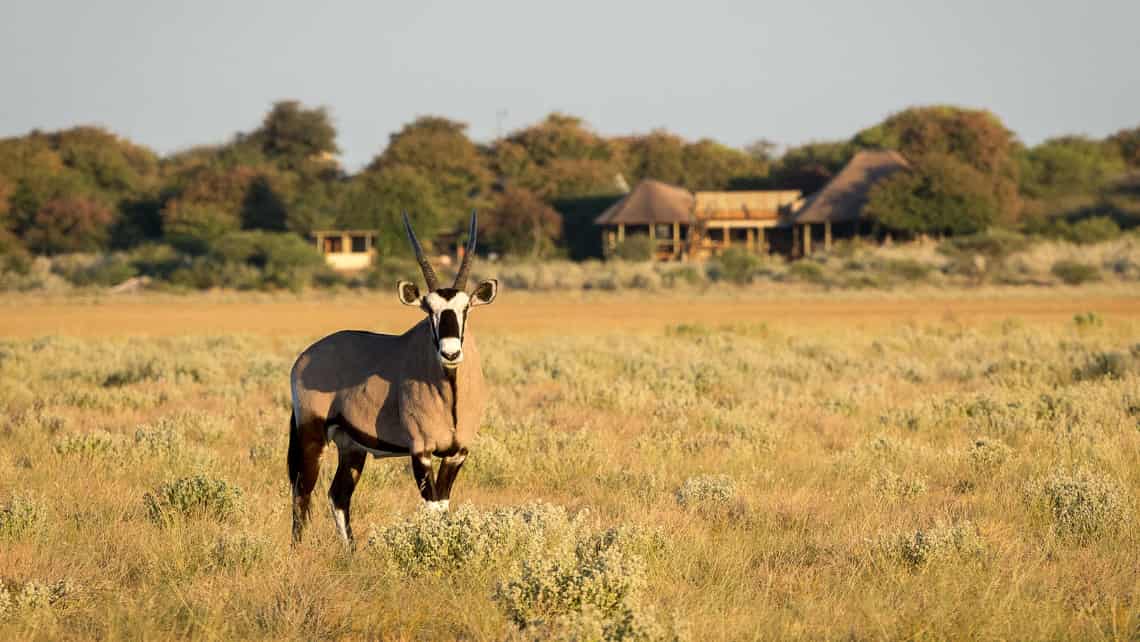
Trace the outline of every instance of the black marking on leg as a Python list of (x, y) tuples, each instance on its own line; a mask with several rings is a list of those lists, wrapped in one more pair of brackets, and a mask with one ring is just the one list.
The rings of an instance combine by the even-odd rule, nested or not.
[(459, 472), (465, 461), (468, 452), (466, 448), (460, 448), (455, 455), (445, 458), (441, 464), (439, 473), (437, 479), (437, 495), (440, 500), (449, 500), (450, 492)]
[(436, 501), (436, 486), (431, 467), (430, 456), (425, 453), (412, 455), (412, 464), (413, 474), (418, 488), (422, 498), (426, 501)]

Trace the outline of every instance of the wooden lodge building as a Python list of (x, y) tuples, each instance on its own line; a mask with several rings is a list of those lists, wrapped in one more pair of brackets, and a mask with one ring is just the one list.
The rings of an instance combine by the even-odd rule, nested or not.
[(323, 255), (327, 264), (335, 270), (348, 272), (366, 269), (373, 264), (375, 252), (374, 247), (376, 235), (376, 230), (319, 230), (311, 233), (312, 238), (316, 247)]
[(796, 190), (694, 192), (653, 180), (645, 180), (595, 219), (594, 223), (602, 228), (604, 252), (608, 253), (631, 235), (647, 235), (654, 245), (655, 255), (659, 260), (704, 259), (732, 246), (759, 253), (779, 252), (794, 256), (808, 255), (817, 247), (830, 248), (833, 238), (849, 238), (871, 234), (872, 226), (863, 214), (869, 191), (876, 182), (909, 165), (898, 152), (866, 150), (857, 153), (846, 166), (819, 191), (805, 198)]

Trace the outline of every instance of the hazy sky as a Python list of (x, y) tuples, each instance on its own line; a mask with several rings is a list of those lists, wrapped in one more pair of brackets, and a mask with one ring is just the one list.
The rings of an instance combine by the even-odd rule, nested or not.
[(201, 143), (225, 142), (234, 132), (254, 129), (273, 101), (289, 97), (331, 108), (347, 168), (356, 169), (385, 147), (390, 133), (420, 114), (438, 114), (468, 122), (473, 139), (484, 140), (529, 124), (555, 109), (578, 115), (604, 134), (643, 132), (662, 126), (691, 139), (709, 137), (738, 147), (763, 136), (787, 144), (847, 136), (910, 104), (947, 103), (990, 108), (1028, 144), (1062, 133), (1104, 134), (1140, 124), (1140, 1), (823, 1), (643, 3), (587, 0), (568, 2), (358, 2), (105, 0), (82, 2), (0, 0), (0, 137), (95, 122), (164, 153)]

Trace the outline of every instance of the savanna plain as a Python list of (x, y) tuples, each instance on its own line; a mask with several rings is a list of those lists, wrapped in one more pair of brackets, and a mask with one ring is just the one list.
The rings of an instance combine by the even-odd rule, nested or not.
[[(406, 460), (369, 460), (352, 504), (357, 550), (341, 547), (326, 509), (318, 510), (301, 546), (290, 545), (290, 494), (285, 465), (289, 410), (288, 371), (296, 354), (318, 336), (344, 327), (399, 333), (418, 319), (391, 296), (132, 295), (41, 298), (15, 294), (0, 303), (0, 639), (663, 639), (1140, 639), (1140, 298), (1133, 289), (1093, 287), (873, 293), (511, 295), (471, 314), (491, 392), (479, 439), (456, 483), (449, 514), (424, 512)], [(335, 445), (327, 447), (317, 494), (322, 500), (335, 466)]]

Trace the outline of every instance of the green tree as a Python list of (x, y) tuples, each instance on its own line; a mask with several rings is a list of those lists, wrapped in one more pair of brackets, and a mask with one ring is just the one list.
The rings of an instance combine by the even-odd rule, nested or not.
[(305, 108), (295, 99), (276, 102), (265, 117), (260, 128), (243, 140), (262, 150), (267, 156), (293, 166), (340, 152), (336, 144), (337, 132), (325, 107)]
[(854, 154), (855, 147), (846, 141), (832, 141), (830, 142), (811, 142), (800, 146), (789, 148), (781, 158), (773, 164), (770, 173), (769, 182), (773, 187), (787, 189), (796, 189), (808, 194), (818, 191), (847, 164)]
[(109, 234), (109, 227), (114, 216), (111, 208), (94, 199), (75, 196), (62, 196), (48, 201), (35, 213), (24, 232), (24, 241), (30, 251), (46, 254), (77, 251), (93, 251), (105, 247)]
[(976, 169), (950, 156), (942, 154), (931, 154), (912, 161), (912, 168), (907, 171), (900, 171), (876, 184), (871, 190), (865, 210), (869, 216), (889, 229), (911, 234), (971, 234), (984, 230), (999, 217), (999, 204), (993, 193), (989, 179)]
[(768, 173), (768, 166), (766, 162), (760, 161), (743, 152), (708, 139), (685, 145), (683, 152), (684, 174), (683, 186), (693, 190), (706, 190), (754, 188), (764, 183)]
[(561, 232), (561, 218), (557, 212), (529, 190), (509, 187), (499, 194), (493, 207), (480, 218), (482, 236), (486, 238), (488, 245), (499, 249), (507, 254), (524, 255), (534, 258), (549, 254), (553, 250)]
[(514, 133), (505, 139), (497, 141), (490, 152), (495, 170), (511, 185), (528, 189), (546, 200), (593, 196), (617, 192), (616, 177), (623, 168), (618, 152), (618, 147), (586, 128), (580, 119), (555, 112), (542, 122)]
[(391, 135), (388, 147), (369, 165), (368, 172), (401, 165), (411, 167), (433, 183), (449, 215), (459, 221), (472, 207), (480, 205), (486, 198), (493, 177), (485, 158), (466, 135), (466, 124), (435, 116), (423, 116)]
[(912, 107), (891, 115), (880, 124), (859, 132), (851, 141), (856, 148), (877, 148), (898, 150), (909, 159), (939, 156), (947, 156), (975, 169), (989, 181), (991, 194), (997, 204), (999, 213), (998, 221), (1011, 223), (1019, 217), (1022, 205), (1019, 195), (1019, 165), (1016, 158), (1020, 146), (1011, 131), (991, 112), (947, 106)]
[(378, 234), (376, 248), (381, 255), (394, 254), (404, 256), (410, 253), (402, 221), (402, 213), (407, 211), (412, 219), (418, 236), (425, 245), (443, 229), (445, 207), (433, 184), (417, 170), (408, 166), (399, 165), (364, 173), (353, 178), (337, 197), (335, 225), (342, 228), (377, 230)]
[(240, 230), (240, 221), (235, 212), (226, 210), (214, 203), (191, 201), (171, 200), (161, 211), (164, 239), (181, 250), (195, 254), (202, 254), (208, 251), (214, 242), (226, 235)]
[(1111, 180), (1123, 173), (1125, 167), (1118, 148), (1110, 143), (1091, 140), (1085, 137), (1070, 136), (1048, 140), (1020, 155), (1022, 191), (1030, 197), (1048, 199), (1069, 195), (1094, 195)]
[(1140, 169), (1140, 126), (1130, 129), (1122, 129), (1109, 138), (1109, 141), (1117, 147), (1124, 162), (1131, 168), (1136, 169)]
[(625, 147), (624, 159), (625, 175), (631, 184), (644, 179), (653, 179), (677, 185), (682, 184), (686, 180), (685, 153), (685, 140), (660, 128), (645, 136), (629, 137), (620, 141)]

